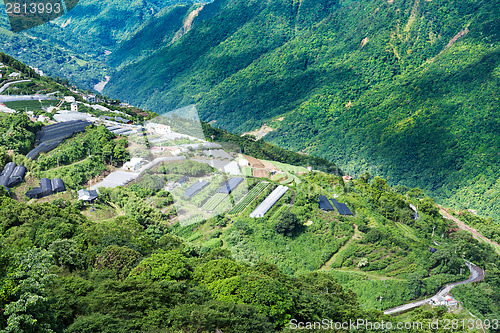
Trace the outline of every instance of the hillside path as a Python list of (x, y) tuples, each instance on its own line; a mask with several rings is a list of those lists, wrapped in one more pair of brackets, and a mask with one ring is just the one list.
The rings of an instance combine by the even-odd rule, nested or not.
[(354, 224), (354, 233), (352, 237), (335, 253), (334, 252), (333, 256), (319, 269), (322, 270), (330, 269), (330, 265), (333, 263), (340, 253), (344, 251), (354, 240), (362, 238), (361, 237), (361, 235), (358, 229), (357, 225)]
[(495, 248), (498, 253), (500, 249), (500, 244), (484, 236), (479, 232), (475, 229), (467, 225), (463, 222), (449, 213), (449, 211), (443, 207), (439, 205), (438, 206), (440, 209), (440, 213), (447, 219), (449, 219), (455, 222), (459, 228), (459, 229), (471, 232), (474, 238), (480, 241), (484, 241), (490, 244)]

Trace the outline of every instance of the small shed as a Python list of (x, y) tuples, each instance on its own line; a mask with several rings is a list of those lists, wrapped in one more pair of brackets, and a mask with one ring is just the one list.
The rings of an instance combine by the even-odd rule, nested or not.
[(181, 185), (188, 181), (190, 179), (185, 175), (183, 176), (174, 182), (177, 183), (175, 184)]
[(233, 177), (223, 184), (221, 188), (219, 189), (218, 193), (230, 194), (231, 193), (243, 182), (244, 178), (240, 177)]
[(202, 180), (199, 181), (192, 185), (185, 191), (183, 195), (185, 198), (189, 198), (189, 199), (193, 197), (202, 190), (210, 184), (209, 182)]
[(99, 197), (97, 190), (90, 190), (82, 189), (77, 192), (79, 197), (78, 199), (82, 201), (92, 202), (94, 200)]

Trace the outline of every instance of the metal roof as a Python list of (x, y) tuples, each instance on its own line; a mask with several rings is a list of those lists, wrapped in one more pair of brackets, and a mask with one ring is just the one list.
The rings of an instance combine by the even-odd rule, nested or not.
[(333, 204), (339, 213), (339, 214), (344, 215), (353, 215), (353, 214), (350, 210), (345, 203), (340, 203), (335, 199), (330, 199)]
[(184, 192), (183, 196), (189, 198), (191, 198), (199, 192), (204, 188), (210, 184), (209, 182), (202, 180), (199, 181), (192, 185)]
[(243, 182), (244, 178), (240, 177), (234, 177), (230, 179), (225, 183), (222, 186), (219, 190), (218, 193), (230, 194), (233, 191)]
[(288, 187), (281, 185), (280, 185), (250, 214), (250, 217), (255, 218), (260, 217), (264, 217), (264, 216), (276, 203), (288, 190)]

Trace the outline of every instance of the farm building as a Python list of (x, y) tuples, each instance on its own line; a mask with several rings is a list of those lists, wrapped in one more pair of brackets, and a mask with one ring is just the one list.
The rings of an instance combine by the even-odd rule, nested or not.
[(88, 121), (74, 120), (75, 121), (70, 121), (58, 123), (42, 127), (42, 129), (37, 133), (36, 138), (37, 147), (29, 152), (25, 157), (35, 160), (42, 152), (46, 153), (55, 148), (64, 140), (71, 137), (76, 133), (83, 132), (87, 126), (93, 125)]
[(353, 214), (350, 210), (345, 203), (340, 203), (335, 199), (330, 199), (333, 204), (339, 213), (339, 214), (344, 215), (353, 215)]
[(0, 186), (5, 186), (3, 187), (9, 188), (19, 184), (23, 181), (27, 170), (26, 167), (17, 164), (13, 162), (8, 162), (0, 174)]
[(326, 196), (320, 196), (319, 199), (319, 207), (321, 210), (328, 211), (333, 211), (334, 209), (334, 208), (330, 202), (327, 198)]
[(240, 177), (234, 177), (230, 179), (225, 183), (222, 186), (219, 190), (218, 193), (230, 194), (233, 190), (234, 190), (243, 182), (244, 178)]
[(288, 190), (288, 187), (281, 185), (280, 185), (250, 214), (250, 217), (254, 218), (263, 217), (276, 203)]
[(10, 176), (9, 179), (8, 187), (12, 187), (17, 185), (21, 183), (23, 181), (27, 171), (26, 167), (22, 165), (17, 165), (16, 167)]
[(188, 181), (189, 179), (188, 177), (184, 175), (185, 176), (183, 176), (174, 182), (177, 183), (175, 184), (181, 185)]
[(64, 183), (61, 179), (57, 178), (56, 178), (51, 181), (52, 188), (52, 192), (55, 193), (63, 192), (66, 190), (65, 187)]
[(40, 187), (35, 188), (27, 192), (26, 191), (26, 196), (30, 199), (36, 198), (38, 199), (57, 193), (66, 191), (64, 183), (61, 179), (57, 178), (52, 180), (45, 178), (40, 179)]
[(98, 194), (97, 190), (90, 190), (82, 189), (77, 192), (79, 197), (78, 199), (82, 201), (84, 201), (91, 202), (97, 198), (98, 198)]
[(203, 189), (210, 184), (209, 182), (202, 180), (199, 181), (192, 185), (184, 192), (183, 196), (187, 198), (191, 198), (201, 191)]

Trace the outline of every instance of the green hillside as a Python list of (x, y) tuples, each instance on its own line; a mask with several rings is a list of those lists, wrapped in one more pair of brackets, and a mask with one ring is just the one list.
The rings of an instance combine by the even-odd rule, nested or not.
[[(275, 128), (265, 139), (290, 149), (328, 158), (352, 174), (360, 174), (366, 170), (383, 175), (392, 183), (421, 187), (443, 202), (465, 208), (477, 209), (483, 214), (500, 218), (500, 213), (494, 205), (499, 199), (499, 96), (500, 64), (498, 1), (379, 1), (300, 1), (276, 0), (267, 2), (218, 0), (206, 6), (194, 21), (192, 29), (179, 40), (160, 49), (151, 57), (123, 69), (113, 76), (106, 89), (107, 94), (161, 112), (196, 102), (204, 120), (215, 121), (218, 126), (239, 132), (256, 129), (265, 124)], [(141, 41), (135, 43), (140, 50)]]
[[(0, 113), (0, 171), (9, 161), (25, 165), (28, 171), (23, 182), (7, 190), (0, 186), (0, 309), (0, 328), (2, 332), (182, 333), (201, 332), (295, 332), (294, 323), (318, 322), (325, 318), (340, 322), (361, 319), (373, 322), (422, 322), (425, 328), (412, 331), (424, 333), (430, 322), (447, 320), (470, 324), (469, 320), (497, 320), (500, 313), (498, 302), (500, 258), (492, 245), (500, 243), (500, 224), (469, 212), (449, 211), (488, 237), (478, 241), (469, 232), (460, 230), (449, 215), (446, 219), (432, 199), (416, 188), (390, 187), (385, 179), (368, 175), (345, 182), (340, 168), (327, 160), (285, 150), (248, 136), (244, 137), (201, 123), (205, 136), (221, 144), (229, 153), (242, 153), (272, 164), (296, 180), (286, 184), (288, 190), (261, 218), (250, 218), (251, 213), (280, 183), (268, 178), (246, 177), (245, 184), (228, 194), (200, 192), (190, 201), (184, 201), (175, 194), (185, 192), (186, 186), (166, 187), (168, 181), (179, 178), (181, 172), (189, 176), (188, 185), (199, 175), (207, 176), (216, 190), (220, 185), (215, 179), (224, 176), (207, 163), (167, 161), (142, 173), (136, 180), (126, 185), (99, 189), (99, 197), (92, 202), (81, 201), (76, 191), (96, 182), (127, 159), (137, 142), (113, 134), (104, 126), (87, 127), (86, 131), (65, 140), (55, 149), (33, 160), (23, 156), (33, 147), (35, 136), (42, 123), (33, 121), (19, 104), (14, 114)], [(464, 258), (485, 269), (485, 280), (455, 288), (452, 292), (462, 307), (449, 312), (446, 307), (429, 305), (395, 316), (385, 315), (382, 310), (431, 296), (447, 283), (466, 280), (468, 273)], [(8, 88), (23, 93), (58, 91), (81, 100), (82, 90), (72, 94), (65, 86), (43, 77), (13, 58), (0, 54), (4, 74), (15, 70), (32, 80), (27, 86)], [(39, 184), (42, 177), (63, 179), (67, 190), (42, 198), (27, 199), (25, 192)], [(220, 214), (186, 226), (177, 214), (195, 204)], [(344, 202), (354, 215), (340, 215), (338, 210), (323, 211), (318, 204), (320, 194)], [(202, 146), (186, 151), (188, 157), (201, 156)], [(458, 326), (453, 332), (487, 332)], [(224, 213), (220, 206), (230, 206), (234, 199), (235, 208)], [(319, 172), (292, 165), (310, 165)], [(100, 103), (116, 110), (120, 107)]]

